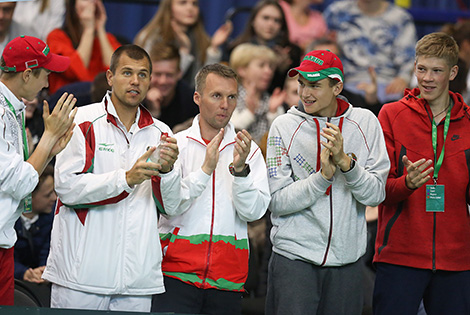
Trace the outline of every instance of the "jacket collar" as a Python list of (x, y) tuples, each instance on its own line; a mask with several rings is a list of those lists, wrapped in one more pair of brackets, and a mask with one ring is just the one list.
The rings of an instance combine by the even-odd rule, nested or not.
[[(191, 126), (188, 130), (187, 137), (197, 141), (204, 145), (206, 144), (202, 138), (199, 123), (200, 118), (200, 114), (198, 114), (193, 120), (193, 122)], [(220, 150), (226, 146), (235, 142), (235, 139), (234, 141), (236, 135), (234, 127), (230, 121), (229, 122), (225, 127), (224, 130), (224, 137), (219, 147)]]
[[(421, 115), (424, 115), (428, 120), (428, 113), (430, 109), (429, 105), (425, 99), (419, 98), (420, 92), (419, 88), (412, 89), (405, 89), (405, 95), (400, 101)], [(464, 102), (463, 98), (460, 94), (449, 91), (449, 95), (453, 101), (454, 104), (451, 111), (451, 120), (459, 119), (465, 116), (470, 119), (470, 107)]]
[[(353, 106), (349, 104), (347, 99), (340, 95), (337, 98), (338, 107), (335, 116), (336, 117), (346, 116), (349, 115), (349, 109)], [(313, 117), (318, 118), (322, 118), (327, 119), (327, 117), (322, 117), (316, 116), (306, 113), (302, 102), (300, 101), (299, 100), (298, 106), (294, 106), (290, 108), (288, 112), (293, 113), (291, 114), (299, 115), (305, 118), (309, 119)]]
[[(111, 92), (108, 91), (103, 100), (104, 106), (107, 116), (107, 120), (116, 126), (119, 119), (115, 108), (111, 100)], [(140, 104), (137, 110), (136, 117), (138, 121), (138, 127), (141, 129), (148, 126), (152, 125), (154, 122), (153, 118), (149, 111), (141, 104)]]

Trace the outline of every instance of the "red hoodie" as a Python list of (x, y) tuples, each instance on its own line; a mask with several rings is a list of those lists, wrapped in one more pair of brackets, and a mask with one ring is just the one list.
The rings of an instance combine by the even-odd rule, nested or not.
[[(403, 155), (407, 155), (410, 161), (414, 162), (423, 158), (435, 161), (431, 135), (431, 126), (432, 113), (426, 101), (419, 97), (419, 89), (405, 91), (405, 96), (399, 101), (384, 105), (379, 114), (379, 120), (383, 129), (391, 166), (386, 185), (386, 199), (379, 207), (379, 216), (374, 261), (425, 269), (455, 271), (470, 270), (470, 216), (468, 207), (469, 197), (470, 157), (470, 107), (463, 102), (461, 95), (448, 92), (454, 103), (451, 112), (451, 121), (445, 145), (445, 153), (443, 163), (438, 175), (438, 184), (445, 185), (445, 212), (426, 212), (426, 185), (434, 183), (432, 179), (426, 184), (415, 190), (408, 189), (405, 184), (406, 169), (402, 162)], [(443, 143), (444, 118), (438, 125), (437, 153), (441, 152)]]

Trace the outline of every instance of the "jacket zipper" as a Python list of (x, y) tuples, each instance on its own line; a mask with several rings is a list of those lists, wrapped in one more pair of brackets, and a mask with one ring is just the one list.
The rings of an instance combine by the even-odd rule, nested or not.
[(327, 258), (329, 251), (331, 243), (333, 226), (333, 203), (332, 194), (332, 190), (331, 188), (329, 196), (330, 202), (330, 225), (328, 239), (326, 250), (324, 256), (324, 258), (320, 266), (324, 266), (327, 260)]
[(212, 175), (213, 175), (212, 186), (212, 209), (211, 224), (209, 242), (206, 260), (206, 268), (204, 272), (204, 274), (202, 286), (204, 288), (205, 286), (208, 273), (210, 264), (211, 249), (212, 245), (213, 233), (214, 222), (215, 210), (215, 170)]
[(432, 258), (432, 270), (434, 274), (436, 271), (436, 212), (434, 212), (433, 215), (433, 239)]

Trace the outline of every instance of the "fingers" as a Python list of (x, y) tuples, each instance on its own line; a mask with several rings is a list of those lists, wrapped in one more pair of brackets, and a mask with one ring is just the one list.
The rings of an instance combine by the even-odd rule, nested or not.
[(420, 187), (431, 179), (431, 175), (434, 171), (434, 167), (430, 167), (434, 161), (431, 160), (421, 159), (415, 162), (411, 162), (406, 155), (402, 157), (402, 161), (408, 173), (405, 178), (406, 186), (411, 189), (415, 189)]
[(236, 151), (241, 155), (245, 155), (245, 159), (246, 157), (250, 151), (252, 138), (250, 134), (245, 129), (243, 130), (238, 132), (235, 138), (236, 143), (235, 146)]
[(150, 157), (152, 154), (156, 149), (156, 148), (157, 147), (153, 146), (149, 148), (148, 149), (138, 160), (138, 161), (142, 161), (146, 162)]

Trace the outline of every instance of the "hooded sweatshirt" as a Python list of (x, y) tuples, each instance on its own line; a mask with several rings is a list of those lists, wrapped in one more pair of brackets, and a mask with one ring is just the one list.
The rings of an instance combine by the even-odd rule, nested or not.
[[(433, 179), (416, 190), (408, 189), (405, 182), (407, 172), (402, 162), (403, 154), (413, 162), (423, 158), (435, 161), (432, 143), (432, 113), (425, 99), (419, 98), (419, 89), (407, 90), (404, 97), (399, 101), (384, 105), (379, 115), (379, 120), (382, 125), (391, 162), (391, 167), (386, 186), (386, 199), (379, 209), (378, 229), (374, 261), (425, 269), (456, 271), (470, 270), (470, 216), (468, 211), (470, 172), (470, 139), (468, 135), (470, 128), (469, 106), (464, 103), (461, 95), (449, 92), (449, 96), (453, 102), (448, 133), (445, 142), (444, 159), (438, 175), (437, 184), (444, 185), (444, 192), (445, 207), (444, 212), (426, 212), (426, 185), (434, 183)], [(440, 154), (444, 143), (444, 119), (437, 125), (437, 153)]]
[[(300, 260), (320, 266), (340, 266), (355, 262), (366, 252), (366, 231), (365, 210), (366, 206), (376, 206), (385, 199), (385, 184), (390, 165), (386, 151), (384, 137), (377, 118), (368, 110), (354, 107), (338, 97), (338, 110), (334, 118), (312, 116), (302, 111), (302, 107), (292, 107), (286, 114), (276, 118), (270, 130), (267, 151), (267, 166), (272, 200), (269, 208), (272, 213), (272, 224), (271, 237), (274, 252), (293, 260)], [(327, 120), (338, 126), (342, 130), (344, 152), (354, 154), (356, 161), (355, 166), (345, 173), (338, 167), (332, 179), (327, 181), (321, 174), (320, 152), (323, 148), (320, 143), (322, 128), (326, 127)]]

